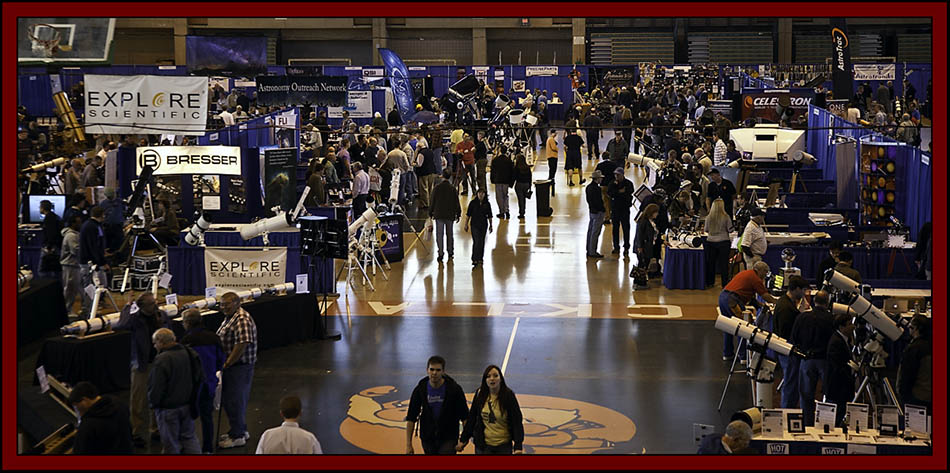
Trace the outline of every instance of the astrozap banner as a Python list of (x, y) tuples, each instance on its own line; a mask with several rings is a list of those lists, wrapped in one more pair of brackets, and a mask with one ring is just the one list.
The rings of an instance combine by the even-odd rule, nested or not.
[(153, 175), (197, 175), (212, 174), (241, 176), (241, 148), (234, 146), (156, 146), (152, 147), (136, 147), (136, 174), (140, 175), (145, 165), (153, 167)]
[(229, 248), (205, 247), (205, 271), (206, 287), (218, 287), (218, 295), (228, 290), (237, 291), (285, 283), (286, 271), (287, 248), (262, 248), (258, 247), (242, 248)]
[(264, 193), (265, 209), (270, 209), (279, 205), (282, 210), (291, 210), (296, 204), (296, 193), (295, 189), (297, 154), (299, 149), (293, 148), (277, 148), (264, 150)]
[(95, 134), (152, 134), (173, 133), (177, 135), (191, 135), (204, 136), (208, 111), (208, 77), (182, 77), (141, 75), (129, 76), (85, 74), (84, 82), (85, 132)]
[(256, 80), (257, 88), (257, 104), (264, 106), (299, 105), (341, 106), (346, 105), (347, 77), (315, 76), (258, 76)]
[(836, 17), (830, 19), (831, 35), (833, 45), (832, 54), (832, 68), (833, 90), (834, 97), (841, 98), (850, 98), (853, 94), (853, 76), (851, 59), (845, 18)]
[(413, 105), (413, 93), (408, 71), (405, 65), (399, 56), (391, 50), (386, 48), (379, 48), (379, 54), (385, 66), (386, 72), (386, 76), (390, 79), (390, 83), (400, 116), (401, 116), (403, 123), (407, 123), (414, 112)]

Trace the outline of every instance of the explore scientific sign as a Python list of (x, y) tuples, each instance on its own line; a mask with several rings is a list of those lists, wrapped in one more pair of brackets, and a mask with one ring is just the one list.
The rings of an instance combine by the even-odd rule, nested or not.
[(206, 287), (215, 287), (221, 290), (242, 290), (260, 287), (265, 287), (285, 283), (286, 271), (287, 248), (231, 248), (205, 247), (205, 269)]
[(136, 174), (140, 175), (145, 165), (152, 166), (155, 175), (241, 175), (241, 148), (234, 146), (156, 146), (152, 147), (136, 147)]
[(257, 104), (265, 106), (292, 105), (298, 106), (306, 104), (324, 106), (342, 106), (346, 104), (347, 98), (347, 78), (326, 76), (313, 77), (301, 76), (258, 76), (256, 80), (257, 86)]
[(189, 135), (204, 136), (208, 111), (208, 77), (181, 77), (138, 75), (130, 76), (84, 74), (85, 132), (95, 134), (151, 134), (172, 133), (178, 135)]

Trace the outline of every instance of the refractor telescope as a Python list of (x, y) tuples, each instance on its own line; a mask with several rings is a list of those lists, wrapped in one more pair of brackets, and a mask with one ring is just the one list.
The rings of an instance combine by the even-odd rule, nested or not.
[(751, 345), (770, 349), (781, 355), (789, 356), (790, 355), (805, 358), (805, 354), (783, 338), (756, 326), (737, 317), (729, 317), (721, 315), (716, 319), (715, 328), (726, 333), (740, 337), (748, 341)]
[[(85, 320), (80, 320), (64, 326), (60, 328), (61, 335), (71, 335), (81, 337), (88, 334), (110, 329), (120, 318), (122, 312), (117, 312), (111, 314), (93, 317)], [(164, 313), (169, 317), (175, 317), (178, 313), (178, 307), (170, 304), (161, 306), (157, 309)]]
[(53, 168), (64, 165), (69, 160), (65, 157), (61, 157), (55, 159), (35, 164), (35, 165), (23, 169), (19, 172), (24, 173), (36, 172), (51, 168)]
[(849, 294), (847, 304), (835, 304), (833, 308), (837, 313), (850, 313), (841, 306), (846, 307), (855, 314), (855, 318), (860, 318), (866, 321), (875, 329), (893, 341), (898, 340), (903, 333), (903, 329), (880, 309), (872, 305), (869, 300), (862, 296), (860, 292), (860, 284), (832, 269), (826, 271), (824, 276), (826, 284), (831, 286), (840, 291)]

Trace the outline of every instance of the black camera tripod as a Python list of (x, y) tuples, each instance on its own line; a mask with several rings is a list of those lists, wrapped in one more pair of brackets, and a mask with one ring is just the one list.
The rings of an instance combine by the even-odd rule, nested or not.
[(134, 256), (138, 247), (140, 237), (147, 235), (153, 241), (156, 246), (163, 254), (167, 254), (166, 248), (152, 232), (143, 227), (139, 228), (135, 227), (140, 223), (133, 223), (133, 226), (126, 235), (117, 252), (120, 253), (131, 244), (131, 249), (126, 260), (126, 265), (120, 289), (120, 293), (124, 293), (127, 289), (129, 274), (131, 269)]

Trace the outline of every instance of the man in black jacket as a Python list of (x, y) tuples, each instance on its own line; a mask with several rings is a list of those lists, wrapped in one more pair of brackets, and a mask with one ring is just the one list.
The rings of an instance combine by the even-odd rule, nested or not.
[(491, 182), (495, 187), (496, 200), (499, 212), (496, 216), (499, 218), (510, 219), (509, 206), (509, 189), (514, 183), (514, 164), (508, 154), (496, 148), (495, 157), (492, 161), (491, 168)]
[(424, 453), (428, 455), (439, 454), (456, 454), (455, 447), (459, 438), (459, 423), (467, 420), (468, 408), (463, 390), (453, 379), (444, 373), (445, 359), (437, 355), (429, 358), (427, 365), (428, 376), (420, 380), (412, 393), (406, 419), (406, 454), (413, 454), (412, 438), (417, 420), (421, 421), (420, 434)]
[(167, 328), (160, 328), (152, 336), (153, 345), (159, 352), (149, 376), (148, 385), (148, 398), (150, 407), (154, 410), (162, 442), (162, 450), (164, 454), (200, 454), (200, 448), (195, 432), (194, 419), (197, 415), (197, 394), (204, 381), (204, 375), (197, 354), (191, 349), (178, 343), (173, 332)]
[[(796, 319), (800, 313), (799, 307), (804, 299), (805, 290), (808, 286), (808, 281), (801, 277), (792, 275), (790, 279), (786, 293), (780, 297), (773, 310), (773, 325), (772, 330), (774, 334), (788, 341)], [(799, 374), (800, 358), (792, 356), (778, 354), (778, 361), (782, 368), (783, 378), (781, 393), (781, 408), (797, 408), (799, 399)]]
[(100, 396), (97, 388), (91, 383), (83, 381), (76, 384), (70, 392), (68, 399), (69, 403), (78, 411), (81, 417), (81, 421), (78, 427), (73, 450), (74, 454), (87, 455), (125, 455), (134, 454), (133, 450), (130, 424), (127, 410), (110, 396)]
[(858, 367), (853, 361), (851, 354), (851, 345), (850, 335), (853, 331), (851, 324), (852, 315), (840, 314), (834, 317), (834, 325), (835, 331), (828, 343), (826, 354), (828, 363), (824, 379), (822, 380), (826, 401), (837, 404), (835, 420), (835, 426), (841, 426), (846, 411), (847, 403), (853, 399), (855, 392), (854, 368)]
[[(83, 224), (80, 230), (80, 237), (79, 261), (81, 272), (81, 287), (85, 288), (94, 282), (94, 277), (98, 279), (100, 284), (106, 287), (109, 283), (108, 276), (111, 272), (106, 260), (107, 256), (105, 234), (102, 224), (104, 217), (104, 212), (102, 208), (97, 206), (92, 209), (90, 219)], [(81, 318), (89, 318), (91, 309), (92, 299), (87, 292), (83, 291), (82, 295), (83, 299)]]
[(602, 196), (601, 185), (603, 175), (600, 170), (595, 170), (591, 175), (592, 182), (585, 188), (586, 198), (589, 208), (590, 218), (587, 233), (587, 240), (586, 253), (588, 258), (603, 258), (604, 256), (597, 251), (599, 246), (600, 236), (606, 210)]
[(625, 256), (628, 255), (630, 247), (630, 208), (632, 204), (632, 198), (634, 190), (632, 182), (625, 179), (622, 166), (614, 170), (614, 181), (608, 186), (607, 193), (610, 198), (610, 203), (612, 218), (613, 254), (620, 254), (620, 248), (619, 233), (622, 227), (624, 239), (624, 245), (623, 252)]
[[(435, 232), (438, 249), (437, 261), (441, 263), (445, 248), (448, 253), (448, 260), (454, 259), (454, 224), (460, 220), (461, 214), (461, 208), (456, 188), (451, 184), (452, 172), (445, 168), (442, 175), (442, 179), (433, 190), (429, 211), (429, 215), (434, 221)], [(443, 246), (443, 240), (447, 240), (447, 248)]]
[(830, 312), (830, 296), (826, 291), (820, 290), (813, 297), (813, 309), (801, 314), (796, 318), (789, 338), (790, 342), (801, 350), (807, 356), (800, 364), (799, 388), (800, 396), (800, 406), (803, 412), (804, 421), (806, 426), (814, 426), (815, 400), (818, 380), (823, 378), (827, 369), (826, 357), (828, 344), (834, 332), (833, 321), (833, 316)]

